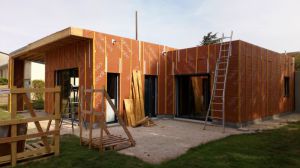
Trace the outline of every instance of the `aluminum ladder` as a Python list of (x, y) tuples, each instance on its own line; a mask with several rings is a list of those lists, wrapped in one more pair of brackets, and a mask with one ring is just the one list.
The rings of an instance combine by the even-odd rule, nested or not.
[[(203, 129), (205, 130), (209, 117), (212, 120), (216, 119), (217, 120), (222, 121), (223, 131), (224, 133), (225, 131), (225, 100), (226, 86), (228, 71), (229, 64), (230, 58), (232, 54), (232, 39), (233, 33), (231, 30), (231, 34), (229, 37), (225, 37), (223, 33), (221, 38), (220, 41), (220, 49), (216, 64), (213, 83), (212, 94), (207, 112)], [(229, 40), (227, 41), (225, 43), (225, 40)]]

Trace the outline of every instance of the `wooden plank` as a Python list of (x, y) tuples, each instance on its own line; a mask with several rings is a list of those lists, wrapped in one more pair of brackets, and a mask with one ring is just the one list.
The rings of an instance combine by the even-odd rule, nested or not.
[(29, 144), (26, 144), (25, 146), (25, 150), (35, 150), (37, 149), (33, 147)]
[(138, 85), (139, 90), (138, 90), (140, 101), (140, 105), (141, 109), (140, 113), (140, 117), (143, 118), (145, 117), (144, 105), (144, 101), (143, 88), (141, 76), (141, 72), (139, 71), (137, 71), (137, 75)]
[(135, 119), (133, 104), (133, 100), (131, 99), (124, 99), (125, 110), (129, 126), (131, 126), (135, 125), (136, 122)]
[(136, 120), (140, 120), (141, 118), (140, 114), (141, 108), (140, 100), (138, 90), (139, 92), (137, 77), (137, 73), (135, 69), (133, 72), (133, 84), (132, 82), (133, 88), (132, 87), (133, 94), (134, 106), (135, 118)]
[(40, 89), (32, 88), (12, 88), (11, 90), (10, 88), (10, 93), (13, 94), (31, 93), (49, 93), (60, 92), (60, 88), (44, 88)]
[(79, 132), (80, 136), (79, 134), (80, 141), (80, 145), (82, 145), (82, 134), (83, 128), (82, 130), (83, 124), (82, 125), (83, 119), (83, 114), (84, 106), (85, 100), (84, 102), (85, 98), (84, 100), (85, 96), (84, 92), (84, 88), (82, 85), (80, 88), (80, 93), (79, 91), (80, 95), (79, 93), (80, 98), (80, 102), (79, 104), (80, 108), (79, 113), (79, 124), (80, 134)]
[[(103, 117), (101, 117), (100, 120), (100, 136), (99, 147), (99, 151), (100, 153), (103, 152), (103, 146), (102, 142), (103, 138), (103, 131), (104, 127), (105, 123), (104, 125), (105, 120), (104, 122), (105, 118)], [(102, 96), (102, 114), (104, 111), (105, 97), (103, 93)]]
[[(17, 160), (17, 142), (12, 142), (11, 145), (11, 165), (12, 167), (16, 166)], [(11, 94), (12, 99), (11, 100), (12, 105), (11, 110), (11, 119), (15, 119), (17, 115), (17, 95), (15, 94)], [(11, 137), (9, 138), (15, 138), (17, 135), (17, 125), (11, 125)], [(14, 86), (13, 89), (15, 88)]]
[(141, 120), (136, 122), (134, 126), (133, 124), (133, 127), (136, 127), (144, 124), (148, 122), (150, 120), (148, 119), (150, 118), (146, 117)]
[[(92, 129), (93, 125), (93, 115), (89, 115), (90, 122), (89, 123), (89, 146), (90, 150), (92, 146), (92, 135), (93, 127)], [(90, 97), (90, 111), (92, 114), (93, 110), (93, 101), (94, 103), (93, 98), (94, 94), (95, 93), (91, 92)], [(94, 88), (95, 87), (92, 87), (92, 91)]]
[(45, 132), (41, 132), (32, 134), (22, 135), (18, 135), (17, 137), (17, 135), (10, 137), (0, 138), (0, 144), (15, 142), (24, 140), (29, 139), (36, 138), (44, 136), (45, 138), (48, 135), (59, 135), (59, 131), (57, 130), (52, 130), (54, 131)]
[[(60, 153), (60, 115), (61, 117), (60, 111), (61, 107), (60, 109), (60, 93), (55, 93), (55, 113), (54, 111), (56, 119), (55, 120), (55, 131), (58, 131), (58, 134), (54, 135), (54, 146), (55, 144), (54, 148), (55, 156), (58, 156)], [(55, 87), (58, 88), (60, 91), (60, 87)]]
[(56, 118), (58, 117), (52, 116), (47, 116), (45, 117), (37, 117), (31, 118), (19, 119), (15, 119), (3, 121), (1, 121), (0, 126), (10, 125), (14, 125), (26, 123), (33, 122), (42, 121), (55, 119), (59, 119), (61, 117)]
[(36, 149), (38, 149), (42, 147), (39, 143), (31, 143), (32, 146)]

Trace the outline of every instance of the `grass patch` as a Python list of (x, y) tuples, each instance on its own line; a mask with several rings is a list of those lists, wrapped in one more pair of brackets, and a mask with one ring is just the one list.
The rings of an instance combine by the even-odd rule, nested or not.
[(70, 135), (63, 136), (61, 143), (61, 155), (58, 157), (53, 157), (45, 161), (35, 162), (21, 167), (47, 168), (54, 167), (62, 167), (67, 168), (82, 167), (86, 168), (91, 167), (99, 167), (103, 168), (108, 167), (120, 167), (124, 168), (147, 167), (163, 168), (200, 167), (226, 167), (230, 168), (235, 167), (239, 168), (244, 167), (248, 168), (257, 167), (269, 168), (278, 167), (283, 168), (300, 167), (300, 122), (292, 123), (279, 129), (265, 131), (260, 133), (239, 135), (232, 136), (190, 149), (187, 153), (173, 160), (168, 161), (158, 165), (152, 165), (144, 162), (134, 157), (127, 156), (113, 152), (107, 152), (103, 155), (99, 157), (99, 152), (95, 150), (89, 150), (85, 147), (80, 147), (78, 138)]

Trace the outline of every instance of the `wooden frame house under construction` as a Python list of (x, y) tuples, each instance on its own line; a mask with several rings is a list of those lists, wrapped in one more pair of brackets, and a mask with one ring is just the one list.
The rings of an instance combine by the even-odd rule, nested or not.
[[(133, 70), (139, 70), (142, 75), (142, 82), (145, 99), (145, 111), (148, 116), (166, 115), (181, 118), (203, 120), (208, 106), (216, 61), (219, 51), (219, 44), (182, 49), (177, 49), (170, 47), (97, 32), (78, 28), (67, 28), (32, 43), (10, 54), (9, 68), (10, 72), (10, 86), (23, 87), (24, 60), (45, 63), (46, 87), (54, 87), (63, 83), (57, 81), (64, 76), (63, 70), (68, 70), (69, 74), (75, 74), (79, 84), (85, 88), (91, 88), (100, 89), (104, 86), (114, 101), (122, 116), (124, 116), (124, 99), (129, 99), (132, 75)], [(232, 54), (229, 65), (226, 93), (225, 117), (226, 123), (241, 124), (283, 113), (294, 111), (294, 59), (288, 55), (275, 52), (243, 41), (238, 40), (232, 42)], [(51, 95), (46, 95), (45, 111), (52, 111), (53, 105)], [(99, 108), (100, 97), (95, 96), (92, 103), (94, 108)], [(18, 100), (18, 109), (23, 108), (22, 100)]]

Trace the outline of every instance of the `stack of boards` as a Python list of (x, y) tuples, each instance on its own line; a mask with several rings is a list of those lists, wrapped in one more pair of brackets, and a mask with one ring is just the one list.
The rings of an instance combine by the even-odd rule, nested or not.
[(142, 86), (141, 73), (140, 71), (134, 70), (132, 76), (131, 88), (130, 95), (130, 99), (124, 99), (124, 103), (125, 107), (127, 122), (129, 126), (136, 127), (143, 125), (144, 126), (151, 126), (155, 125), (153, 121), (149, 118), (145, 116), (144, 103), (143, 89)]

